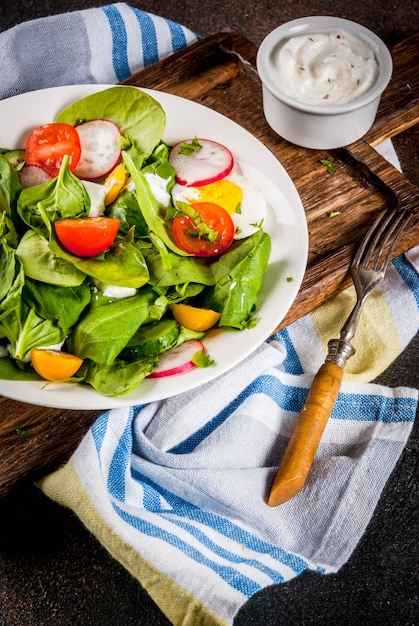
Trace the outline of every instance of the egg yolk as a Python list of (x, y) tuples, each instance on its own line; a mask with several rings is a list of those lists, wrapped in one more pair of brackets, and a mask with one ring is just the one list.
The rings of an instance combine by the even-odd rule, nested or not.
[(229, 180), (223, 179), (200, 187), (196, 189), (199, 191), (199, 202), (211, 202), (220, 206), (226, 210), (230, 215), (240, 209), (243, 196), (242, 189), (237, 185)]

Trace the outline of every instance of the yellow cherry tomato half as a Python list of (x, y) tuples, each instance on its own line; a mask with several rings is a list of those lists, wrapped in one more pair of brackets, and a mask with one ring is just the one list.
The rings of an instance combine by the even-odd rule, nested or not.
[(199, 331), (205, 331), (213, 327), (217, 323), (221, 316), (221, 314), (213, 310), (195, 307), (181, 303), (171, 304), (171, 310), (174, 318), (180, 325), (190, 330)]
[(51, 381), (67, 379), (74, 375), (83, 363), (83, 359), (71, 354), (56, 350), (36, 348), (31, 350), (31, 360), (33, 368), (40, 376), (46, 380)]
[(117, 198), (125, 184), (127, 180), (127, 173), (122, 162), (105, 178), (104, 185), (106, 189), (105, 201), (105, 205), (108, 206), (114, 202)]

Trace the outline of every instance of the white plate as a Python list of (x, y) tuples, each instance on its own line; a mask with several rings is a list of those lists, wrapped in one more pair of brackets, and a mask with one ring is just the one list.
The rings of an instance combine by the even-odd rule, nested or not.
[[(259, 321), (255, 328), (242, 331), (218, 331), (204, 341), (209, 353), (216, 363), (214, 367), (196, 369), (177, 376), (160, 379), (147, 379), (133, 391), (123, 396), (108, 398), (100, 395), (89, 386), (70, 384), (51, 384), (44, 387), (43, 383), (0, 380), (0, 395), (37, 405), (67, 409), (98, 410), (145, 403), (166, 398), (194, 388), (221, 375), (243, 360), (270, 336), (291, 307), (303, 279), (308, 251), (308, 235), (305, 213), (298, 193), (288, 174), (270, 151), (250, 133), (226, 117), (194, 102), (164, 92), (148, 91), (162, 105), (167, 115), (166, 131), (163, 138), (169, 144), (195, 136), (211, 138), (228, 146), (247, 177), (262, 190), (270, 205), (269, 215), (264, 228), (272, 236), (272, 252), (260, 294), (258, 311)], [(54, 120), (59, 111), (75, 100), (110, 85), (81, 85), (52, 88), (16, 96), (0, 102), (0, 145), (10, 148), (22, 148), (28, 134), (34, 127)]]

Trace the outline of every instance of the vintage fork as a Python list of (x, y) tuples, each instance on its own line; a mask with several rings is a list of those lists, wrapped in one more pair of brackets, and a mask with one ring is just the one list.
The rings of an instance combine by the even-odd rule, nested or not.
[(356, 304), (342, 328), (339, 339), (331, 339), (328, 344), (328, 353), (325, 361), (315, 376), (307, 398), (298, 418), (270, 490), (267, 502), (269, 506), (276, 506), (285, 502), (299, 492), (304, 485), (310, 470), (327, 421), (332, 411), (341, 386), (344, 368), (348, 359), (354, 354), (355, 350), (350, 341), (354, 336), (365, 300), (383, 279), (390, 261), (395, 246), (411, 216), (409, 212), (396, 209), (381, 212), (366, 234), (353, 259), (350, 269), (357, 296)]

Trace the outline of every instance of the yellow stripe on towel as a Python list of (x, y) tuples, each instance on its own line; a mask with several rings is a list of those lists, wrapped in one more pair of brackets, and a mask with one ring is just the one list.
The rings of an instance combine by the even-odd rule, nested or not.
[(139, 581), (162, 611), (174, 626), (227, 626), (228, 622), (210, 611), (200, 602), (183, 588), (155, 567), (132, 547), (121, 539), (104, 520), (95, 507), (84, 488), (70, 459), (66, 465), (39, 481), (38, 485), (45, 495), (59, 504), (71, 509), (102, 544), (111, 555), (119, 562)]
[[(401, 349), (399, 333), (392, 314), (385, 297), (376, 289), (366, 300), (361, 315), (355, 335), (351, 343), (357, 352), (348, 360), (345, 370), (345, 379), (349, 381), (370, 382), (383, 372), (397, 357), (400, 353)], [(339, 338), (341, 329), (356, 301), (355, 290), (352, 286), (338, 294), (316, 309), (310, 314), (315, 329), (326, 354), (328, 341), (333, 338)]]

